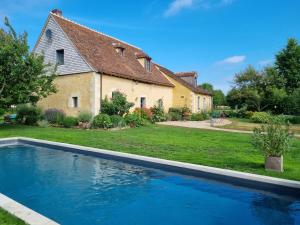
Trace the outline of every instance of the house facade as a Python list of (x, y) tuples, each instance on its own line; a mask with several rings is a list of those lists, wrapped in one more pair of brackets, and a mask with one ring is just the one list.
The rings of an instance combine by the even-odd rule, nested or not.
[[(38, 103), (43, 109), (52, 108), (62, 109), (66, 114), (75, 116), (84, 111), (88, 111), (95, 115), (98, 114), (101, 108), (101, 99), (107, 98), (111, 98), (114, 92), (118, 91), (124, 93), (129, 101), (134, 103), (134, 107), (145, 107), (149, 108), (155, 105), (163, 103), (163, 106), (166, 112), (171, 107), (182, 107), (187, 106), (194, 112), (205, 110), (210, 110), (211, 104), (211, 95), (196, 86), (197, 74), (184, 76), (181, 74), (176, 74), (152, 62), (151, 58), (139, 48), (122, 41), (86, 27), (64, 18), (60, 10), (53, 10), (49, 15), (39, 38), (34, 48), (35, 54), (43, 54), (45, 63), (57, 64), (57, 71), (59, 75), (55, 81), (58, 92), (43, 99)], [(198, 107), (198, 96), (205, 96), (206, 106)], [(184, 100), (180, 99), (184, 95)]]

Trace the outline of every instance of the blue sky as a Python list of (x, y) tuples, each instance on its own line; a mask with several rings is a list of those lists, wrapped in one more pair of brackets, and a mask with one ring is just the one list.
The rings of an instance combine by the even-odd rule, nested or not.
[(199, 72), (198, 83), (209, 82), (226, 92), (230, 89), (232, 78), (235, 74), (250, 64), (260, 68), (272, 62), (276, 53), (284, 47), (288, 38), (293, 37), (300, 41), (300, 0), (141, 0), (137, 1), (131, 0), (91, 0), (87, 1), (77, 0), (1, 0), (0, 17), (8, 16), (11, 22), (18, 32), (27, 31), (29, 35), (29, 42), (31, 49), (37, 39), (48, 14), (54, 7), (62, 10), (65, 17), (140, 47), (152, 57), (154, 61), (176, 72), (194, 70)]

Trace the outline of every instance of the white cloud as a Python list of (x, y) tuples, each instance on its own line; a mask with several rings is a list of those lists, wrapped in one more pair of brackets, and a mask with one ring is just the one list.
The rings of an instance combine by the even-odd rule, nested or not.
[(185, 9), (197, 8), (209, 9), (213, 8), (226, 6), (231, 4), (236, 0), (173, 0), (170, 4), (166, 11), (164, 12), (164, 16), (167, 17), (173, 16), (177, 14), (181, 11)]
[(167, 10), (165, 11), (164, 16), (168, 17), (171, 16), (175, 15), (181, 11), (181, 10), (192, 7), (195, 2), (195, 0), (174, 0), (169, 6)]
[(240, 55), (236, 56), (232, 56), (224, 59), (216, 63), (219, 64), (235, 64), (244, 62), (246, 60), (246, 56), (244, 55)]

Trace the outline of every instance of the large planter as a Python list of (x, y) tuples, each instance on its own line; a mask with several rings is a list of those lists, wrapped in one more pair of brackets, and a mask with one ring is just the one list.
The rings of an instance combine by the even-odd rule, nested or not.
[(283, 172), (283, 156), (277, 157), (271, 156), (269, 156), (265, 158), (265, 169), (268, 171)]

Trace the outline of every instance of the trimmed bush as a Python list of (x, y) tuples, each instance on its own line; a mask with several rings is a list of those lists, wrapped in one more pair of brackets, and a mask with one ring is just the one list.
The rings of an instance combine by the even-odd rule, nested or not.
[(17, 107), (17, 115), (16, 119), (18, 123), (29, 125), (36, 125), (38, 121), (42, 118), (42, 111), (40, 108), (30, 105), (21, 105)]
[(125, 119), (126, 123), (131, 127), (138, 127), (145, 126), (149, 124), (149, 121), (145, 119), (142, 118), (142, 117), (135, 113), (130, 113), (132, 114), (127, 114), (124, 119)]
[(64, 118), (62, 122), (62, 125), (66, 128), (70, 128), (78, 125), (78, 118), (69, 116), (68, 116)]
[(91, 122), (93, 117), (92, 113), (88, 112), (80, 112), (79, 116), (78, 117), (78, 121), (83, 123), (87, 123)]
[(300, 116), (292, 116), (294, 117), (290, 118), (289, 122), (293, 124), (300, 124)]
[(251, 118), (251, 120), (255, 123), (268, 123), (272, 118), (272, 117), (269, 113), (265, 112), (254, 112)]
[(114, 115), (110, 116), (110, 117), (112, 125), (112, 127), (116, 128), (117, 127), (124, 127), (126, 126), (126, 122), (125, 122), (124, 118), (118, 115)]
[(107, 129), (112, 127), (112, 122), (110, 116), (106, 114), (98, 114), (100, 115), (95, 116), (92, 123), (92, 127), (95, 128), (102, 128)]
[(193, 113), (191, 117), (191, 120), (194, 121), (203, 121), (209, 119), (209, 118), (208, 114), (207, 114), (203, 112), (199, 113)]
[(182, 108), (169, 108), (168, 119), (172, 121), (175, 121), (182, 120)]
[(167, 119), (165, 114), (163, 108), (158, 106), (155, 106), (150, 109), (152, 113), (152, 122), (156, 123), (157, 122), (167, 121), (165, 120)]
[(49, 123), (54, 124), (62, 124), (63, 121), (65, 117), (65, 113), (61, 110), (54, 108), (50, 108), (52, 109), (47, 109), (44, 113), (44, 117)]

